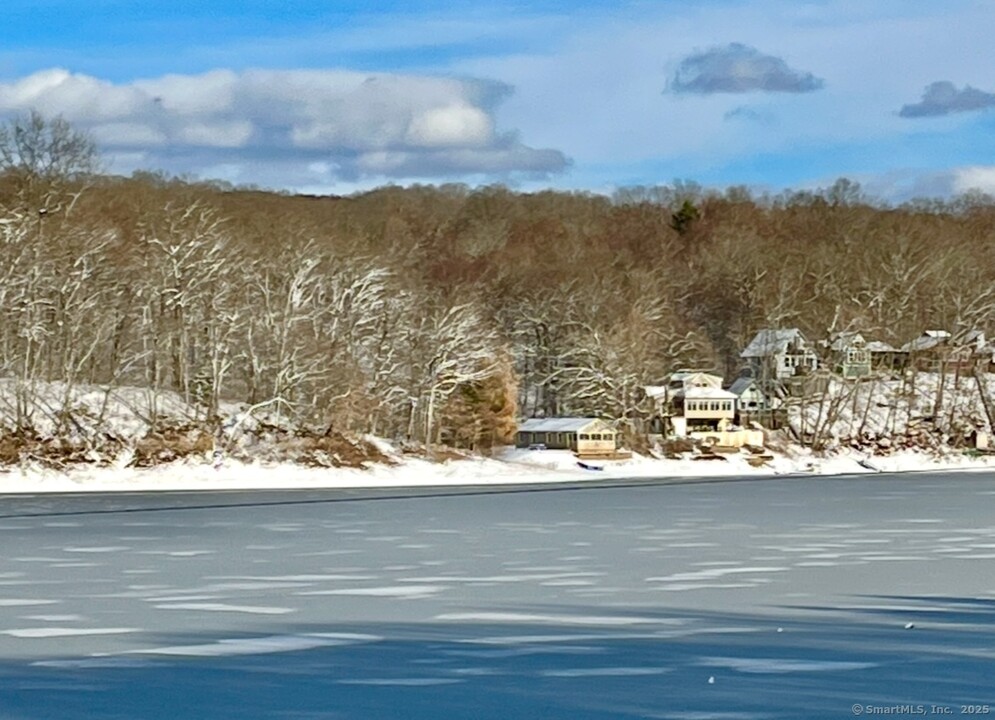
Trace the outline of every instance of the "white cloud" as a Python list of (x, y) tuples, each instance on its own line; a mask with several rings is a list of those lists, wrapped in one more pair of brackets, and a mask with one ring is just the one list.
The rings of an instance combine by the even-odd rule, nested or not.
[(181, 143), (188, 145), (221, 148), (235, 148), (244, 147), (252, 137), (254, 132), (254, 127), (252, 123), (246, 120), (233, 120), (229, 121), (201, 122), (192, 122), (181, 126), (175, 134), (175, 139)]
[(493, 136), (493, 125), (490, 117), (479, 108), (463, 104), (455, 104), (444, 107), (429, 109), (414, 117), (408, 128), (406, 137), (412, 144), (420, 146), (439, 147), (459, 145), (486, 146)]
[(100, 145), (108, 147), (119, 147), (160, 146), (165, 145), (168, 139), (165, 134), (147, 124), (126, 122), (108, 122), (94, 126), (91, 131), (91, 135)]
[(202, 174), (224, 168), (226, 176), (238, 175), (247, 181), (285, 186), (289, 177), (312, 183), (315, 167), (325, 168), (326, 178), (352, 181), (373, 175), (386, 179), (449, 177), (476, 174), (509, 177), (517, 174), (542, 175), (561, 171), (568, 163), (560, 151), (532, 148), (519, 142), (515, 133), (498, 133), (494, 116), (497, 106), (512, 92), (509, 86), (494, 81), (409, 74), (372, 74), (335, 70), (245, 71), (216, 70), (197, 75), (172, 75), (120, 84), (54, 68), (0, 85), (0, 116), (35, 109), (50, 115), (59, 114), (93, 135), (112, 158), (143, 156), (151, 167)]
[(979, 191), (989, 194), (995, 194), (995, 166), (972, 166), (957, 169), (953, 175), (953, 188), (955, 192), (960, 193), (971, 191)]
[(230, 111), (236, 103), (236, 94), (239, 78), (235, 73), (227, 70), (216, 70), (196, 75), (169, 75), (156, 79), (136, 82), (132, 87), (154, 101), (165, 113), (184, 116), (201, 115), (208, 115)]
[[(891, 202), (901, 202), (919, 198), (949, 198), (967, 193), (978, 192), (995, 195), (995, 165), (971, 165), (934, 169), (912, 168), (899, 168), (877, 174), (855, 174), (853, 179), (858, 180), (863, 188), (872, 197)], [(821, 185), (828, 185), (830, 181), (826, 180)]]
[(89, 122), (116, 120), (125, 121), (146, 109), (152, 99), (136, 87), (119, 86), (85, 75), (73, 74), (63, 69), (56, 68), (38, 72), (10, 83), (0, 83), (0, 112), (21, 111), (28, 109), (35, 109), (45, 114), (62, 114), (73, 120), (85, 119)]

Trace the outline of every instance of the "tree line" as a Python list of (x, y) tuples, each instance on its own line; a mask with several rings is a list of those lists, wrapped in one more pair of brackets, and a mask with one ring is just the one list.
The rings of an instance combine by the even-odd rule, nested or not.
[(291, 424), (482, 449), (510, 439), (516, 417), (569, 413), (631, 419), (640, 413), (643, 385), (658, 382), (677, 366), (714, 368), (730, 379), (740, 370), (739, 352), (760, 327), (797, 327), (816, 340), (847, 329), (897, 345), (929, 328), (991, 327), (995, 294), (995, 200), (978, 194), (890, 206), (865, 198), (857, 185), (844, 179), (823, 191), (757, 195), (742, 187), (713, 192), (687, 182), (618, 191), (614, 196), (569, 192), (520, 193), (501, 186), (386, 187), (347, 197), (296, 196), (141, 172), (126, 178), (100, 174), (100, 155), (89, 140), (66, 123), (33, 115), (10, 122), (0, 130), (0, 381), (6, 383), (0, 401), (11, 432), (32, 433), (42, 412), (73, 432), (75, 394), (82, 388), (140, 387), (147, 398), (141, 410), (152, 428), (160, 421), (163, 398), (179, 396), (197, 410), (196, 422), (215, 424), (233, 407), (265, 407)]

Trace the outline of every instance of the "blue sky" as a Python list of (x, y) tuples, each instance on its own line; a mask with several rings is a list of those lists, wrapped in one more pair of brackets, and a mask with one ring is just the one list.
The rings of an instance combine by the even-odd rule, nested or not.
[(346, 2), (233, 1), (7, 0), (0, 53), (0, 117), (34, 110), (63, 115), (96, 137), (111, 172), (152, 169), (309, 192), (346, 193), (386, 183), (501, 182), (527, 190), (549, 187), (608, 192), (619, 186), (660, 184), (683, 178), (716, 187), (746, 184), (762, 190), (824, 187), (841, 175), (858, 180), (872, 193), (895, 201), (918, 195), (947, 196), (975, 188), (995, 193), (995, 15), (988, 0), (597, 0)]

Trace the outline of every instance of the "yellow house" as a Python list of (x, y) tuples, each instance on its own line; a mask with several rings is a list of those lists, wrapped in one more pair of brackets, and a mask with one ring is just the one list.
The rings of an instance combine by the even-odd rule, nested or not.
[(617, 434), (614, 428), (605, 421), (595, 418), (531, 418), (520, 423), (516, 437), (516, 448), (541, 447), (552, 449), (569, 449), (580, 455), (597, 455), (613, 453), (617, 450)]

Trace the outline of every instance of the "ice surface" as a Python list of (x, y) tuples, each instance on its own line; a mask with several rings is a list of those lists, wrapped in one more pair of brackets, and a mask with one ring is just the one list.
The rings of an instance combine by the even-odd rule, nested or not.
[[(7, 497), (4, 508), (16, 530), (1, 531), (0, 582), (7, 583), (0, 608), (0, 662), (4, 697), (22, 697), (31, 709), (12, 716), (90, 720), (95, 706), (114, 707), (119, 716), (167, 719), (148, 710), (168, 707), (175, 717), (218, 717), (235, 708), (248, 717), (276, 716), (275, 704), (304, 718), (332, 712), (348, 718), (444, 718), (439, 702), (494, 720), (512, 715), (551, 718), (667, 717), (675, 712), (713, 716), (842, 718), (858, 700), (908, 702), (908, 687), (936, 702), (971, 697), (989, 686), (995, 611), (995, 585), (982, 557), (995, 552), (995, 499), (989, 474), (776, 478), (755, 482), (567, 488), (482, 495), (308, 490), (300, 493), (202, 493)], [(69, 557), (100, 559), (100, 568), (52, 566)], [(215, 703), (206, 712), (174, 706), (185, 699)], [(52, 527), (51, 518), (69, 511), (78, 527)], [(406, 542), (371, 539), (425, 538), (432, 548), (404, 548)], [(128, 548), (88, 555), (64, 552), (65, 548)], [(292, 533), (261, 531), (263, 526), (300, 528)], [(463, 682), (420, 686), (454, 678)]]

